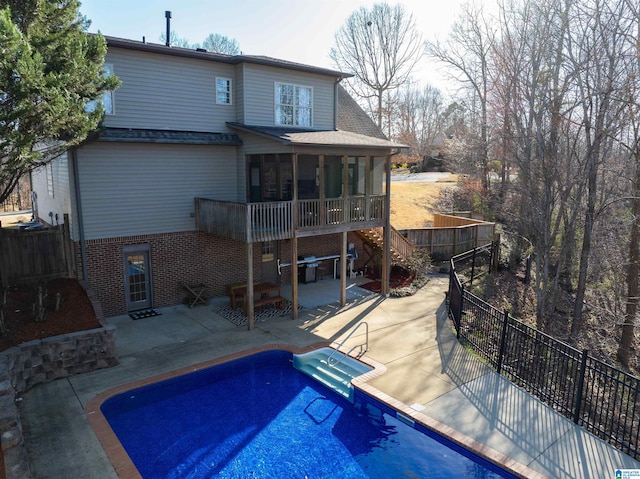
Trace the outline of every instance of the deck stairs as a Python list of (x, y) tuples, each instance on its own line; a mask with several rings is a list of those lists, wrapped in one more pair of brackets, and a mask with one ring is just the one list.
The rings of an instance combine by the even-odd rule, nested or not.
[[(391, 237), (390, 254), (391, 264), (405, 267), (409, 266), (409, 259), (414, 250), (414, 246), (392, 226), (391, 228)], [(380, 256), (383, 251), (383, 231), (378, 227), (373, 229), (360, 230), (356, 233), (362, 239), (365, 246), (370, 248), (369, 257), (376, 255)]]

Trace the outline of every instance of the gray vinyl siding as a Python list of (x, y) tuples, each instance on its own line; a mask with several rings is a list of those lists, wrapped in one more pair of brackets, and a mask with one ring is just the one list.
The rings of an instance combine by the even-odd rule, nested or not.
[(335, 79), (331, 77), (264, 66), (247, 64), (244, 68), (243, 79), (244, 96), (246, 104), (244, 108), (244, 123), (249, 125), (266, 126), (271, 126), (275, 124), (275, 83), (279, 82), (309, 87), (313, 88), (312, 127), (316, 129), (334, 129), (334, 93)]
[(107, 54), (105, 63), (113, 65), (113, 72), (123, 83), (113, 94), (114, 115), (105, 115), (104, 125), (110, 127), (219, 132), (227, 132), (226, 121), (236, 121), (236, 105), (216, 105), (215, 90), (215, 77), (219, 76), (232, 79), (233, 96), (238, 99), (239, 93), (235, 80), (235, 67), (227, 64), (116, 48), (110, 48)]
[(244, 65), (240, 64), (235, 67), (236, 71), (235, 82), (235, 104), (236, 122), (242, 122), (245, 115), (244, 112), (245, 105), (246, 105), (244, 97)]
[[(70, 154), (64, 153), (63, 155), (51, 161), (50, 166), (42, 166), (32, 171), (32, 188), (37, 196), (37, 202), (38, 216), (48, 223), (55, 225), (56, 223), (55, 215), (58, 215), (57, 223), (62, 225), (64, 213), (71, 213), (71, 199), (70, 180), (68, 166)], [(53, 197), (49, 192), (49, 172), (53, 174)], [(52, 217), (48, 215), (51, 211)]]
[(169, 145), (94, 143), (78, 150), (79, 173), (85, 236), (87, 240), (105, 238), (195, 230), (194, 207), (194, 197), (201, 197), (238, 202), (236, 148), (187, 145)]

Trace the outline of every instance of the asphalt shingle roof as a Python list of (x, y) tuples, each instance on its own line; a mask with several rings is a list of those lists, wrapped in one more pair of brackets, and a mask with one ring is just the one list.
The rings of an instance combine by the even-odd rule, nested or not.
[(277, 128), (252, 125), (246, 125), (238, 123), (226, 123), (232, 128), (268, 137), (284, 144), (297, 145), (340, 146), (384, 148), (397, 148), (405, 146), (384, 139), (376, 138), (348, 131), (338, 130), (304, 130), (289, 128)]
[(98, 133), (98, 140), (104, 142), (155, 143), (189, 144), (208, 145), (219, 145), (238, 146), (243, 143), (236, 134), (228, 133), (200, 132), (168, 130), (144, 129), (114, 128), (109, 127), (101, 129)]

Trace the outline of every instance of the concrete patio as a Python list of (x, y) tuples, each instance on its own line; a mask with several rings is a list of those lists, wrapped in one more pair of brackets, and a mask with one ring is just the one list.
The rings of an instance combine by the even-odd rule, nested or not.
[[(299, 286), (300, 302), (304, 307), (295, 321), (289, 315), (256, 322), (256, 329), (248, 332), (245, 326), (237, 326), (215, 312), (229, 301), (218, 297), (206, 305), (190, 309), (185, 306), (160, 309), (161, 315), (134, 321), (128, 315), (110, 318), (108, 322), (117, 326), (118, 347), (120, 362), (118, 366), (41, 385), (26, 392), (19, 403), (33, 478), (66, 478), (105, 479), (118, 477), (88, 422), (84, 409), (90, 399), (109, 388), (263, 345), (284, 344), (301, 347), (342, 338), (359, 322), (365, 320), (369, 325), (369, 357), (385, 365), (387, 372), (369, 382), (372, 386), (433, 418), (550, 478), (572, 478), (599, 479), (613, 476), (617, 468), (640, 469), (640, 464), (588, 433), (490, 370), (458, 344), (452, 331), (444, 301), (448, 280), (444, 275), (432, 275), (428, 284), (413, 296), (404, 298), (384, 298), (349, 283), (346, 307), (339, 306), (339, 280), (326, 280)], [(283, 296), (290, 298), (290, 288), (284, 286)]]

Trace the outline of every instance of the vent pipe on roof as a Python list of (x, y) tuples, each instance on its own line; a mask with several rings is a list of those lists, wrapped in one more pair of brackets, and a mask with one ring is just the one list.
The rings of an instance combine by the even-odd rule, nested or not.
[(165, 11), (166, 25), (166, 38), (165, 45), (169, 48), (171, 44), (170, 37), (170, 33), (171, 31), (170, 26), (172, 16), (171, 11)]

